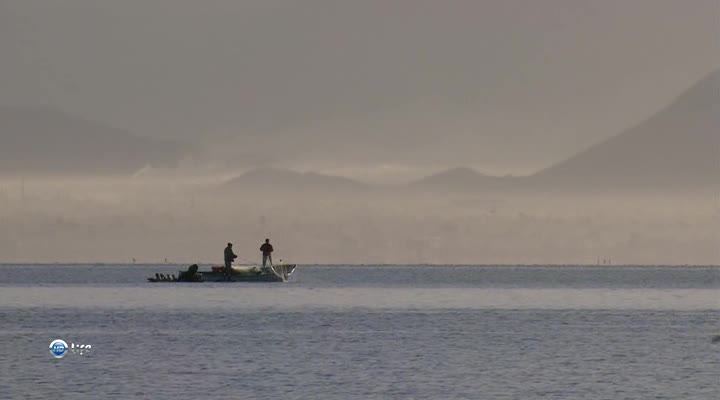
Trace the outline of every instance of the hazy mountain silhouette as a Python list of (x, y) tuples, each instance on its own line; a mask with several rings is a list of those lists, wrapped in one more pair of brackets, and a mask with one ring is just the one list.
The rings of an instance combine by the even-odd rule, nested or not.
[(0, 175), (106, 175), (131, 174), (148, 165), (156, 167), (171, 166), (184, 154), (186, 148), (178, 143), (164, 142), (138, 137), (124, 130), (108, 127), (104, 125), (72, 116), (57, 110), (46, 108), (0, 107)]
[(412, 183), (410, 187), (419, 188), (430, 191), (440, 190), (452, 192), (474, 191), (555, 190), (609, 190), (720, 189), (720, 69), (703, 79), (682, 94), (669, 105), (650, 118), (630, 129), (533, 175), (522, 177), (498, 177), (484, 175), (468, 168), (456, 168), (444, 171)]
[(229, 190), (278, 191), (293, 191), (302, 193), (303, 191), (318, 192), (336, 192), (341, 191), (345, 192), (367, 190), (372, 186), (347, 178), (327, 175), (311, 172), (298, 172), (290, 170), (271, 168), (258, 168), (246, 172), (224, 183), (222, 188)]
[(720, 70), (717, 70), (690, 88), (665, 108), (640, 124), (573, 157), (543, 170), (531, 177), (532, 185), (569, 188), (583, 188), (592, 187), (608, 189), (716, 188), (720, 187)]
[(466, 167), (457, 167), (434, 174), (411, 183), (408, 188), (420, 190), (432, 191), (463, 192), (513, 190), (522, 184), (523, 178), (510, 176), (503, 177), (486, 175)]

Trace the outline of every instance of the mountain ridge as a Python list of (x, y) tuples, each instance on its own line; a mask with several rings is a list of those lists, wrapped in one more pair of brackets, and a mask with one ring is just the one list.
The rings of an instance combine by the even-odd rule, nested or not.
[(109, 127), (101, 123), (80, 118), (56, 109), (45, 107), (21, 107), (2, 106), (0, 112), (0, 175), (118, 175), (130, 175), (147, 166), (159, 167), (174, 166), (187, 151), (189, 147), (175, 142), (166, 142), (141, 137), (121, 129)]
[(228, 190), (243, 189), (273, 190), (277, 191), (288, 190), (308, 189), (318, 191), (358, 191), (371, 188), (372, 186), (349, 178), (312, 172), (300, 172), (288, 169), (284, 169), (269, 167), (259, 167), (247, 171), (222, 183), (223, 188)]
[(567, 159), (552, 165), (529, 177), (534, 184), (558, 187), (576, 186), (585, 188), (594, 186), (610, 188), (716, 187), (720, 181), (720, 82), (720, 70), (716, 70), (679, 95), (670, 103), (655, 114), (636, 125)]
[(720, 68), (701, 79), (652, 116), (612, 137), (594, 145), (568, 158), (532, 174), (523, 176), (489, 176), (466, 167), (451, 168), (413, 182), (410, 187), (461, 192), (470, 191), (508, 191), (637, 190), (688, 189), (715, 190), (720, 189)]

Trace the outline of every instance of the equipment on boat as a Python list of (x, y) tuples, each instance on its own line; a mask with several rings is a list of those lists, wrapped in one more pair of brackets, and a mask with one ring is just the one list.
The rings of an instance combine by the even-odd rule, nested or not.
[[(196, 271), (194, 276), (198, 277), (189, 282), (286, 282), (290, 277), (296, 268), (296, 264), (279, 264), (265, 267), (249, 266), (244, 266), (232, 267), (230, 277), (224, 271), (224, 267), (219, 267), (213, 266), (210, 271)], [(188, 282), (181, 279), (160, 274), (155, 274), (155, 276), (148, 278), (148, 282)], [(179, 277), (185, 276), (185, 271), (180, 271)]]

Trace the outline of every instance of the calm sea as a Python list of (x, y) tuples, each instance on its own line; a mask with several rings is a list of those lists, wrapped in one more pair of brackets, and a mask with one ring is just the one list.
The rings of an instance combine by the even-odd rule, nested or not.
[[(104, 399), (109, 398), (198, 399), (720, 399), (720, 343), (712, 344), (711, 337), (720, 334), (720, 267), (387, 266), (301, 266), (287, 284), (151, 284), (144, 279), (156, 272), (177, 273), (181, 266), (73, 265), (33, 266), (4, 265), (0, 269), (0, 399)], [(50, 354), (49, 345), (55, 339), (92, 348), (81, 355), (77, 350), (57, 359)]]

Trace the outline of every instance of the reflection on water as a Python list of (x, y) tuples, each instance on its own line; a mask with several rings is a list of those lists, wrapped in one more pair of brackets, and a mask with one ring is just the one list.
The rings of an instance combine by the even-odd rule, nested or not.
[[(0, 398), (57, 398), (88, 399), (136, 398), (177, 399), (213, 398), (346, 399), (639, 399), (652, 398), (714, 400), (720, 398), (718, 345), (710, 340), (720, 329), (720, 268), (426, 267), (303, 267), (289, 284), (151, 284), (144, 281), (152, 272), (175, 272), (181, 267), (41, 266), (2, 266), (0, 285), (0, 340), (7, 350), (0, 352)], [(54, 359), (47, 349), (53, 339), (92, 344), (92, 353)]]
[(103, 308), (198, 309), (215, 309), (232, 310), (237, 309), (279, 311), (288, 310), (297, 311), (323, 309), (338, 310), (358, 308), (377, 309), (415, 309), (422, 310), (445, 309), (635, 309), (658, 310), (699, 310), (720, 308), (719, 291), (714, 289), (507, 289), (430, 288), (422, 289), (398, 288), (346, 288), (254, 287), (239, 284), (230, 286), (226, 284), (198, 287), (190, 284), (171, 287), (80, 287), (76, 286), (4, 288), (0, 292), (0, 302), (4, 307)]
[[(458, 288), (671, 288), (679, 289), (720, 288), (720, 267), (577, 266), (371, 266), (300, 266), (294, 274), (291, 285), (316, 288), (329, 287), (388, 287), (433, 288), (437, 287)], [(76, 285), (141, 286), (146, 283), (146, 278), (157, 272), (167, 274), (173, 273), (177, 275), (179, 270), (186, 270), (186, 265), (0, 265), (0, 286)], [(206, 265), (200, 269), (210, 269)]]

